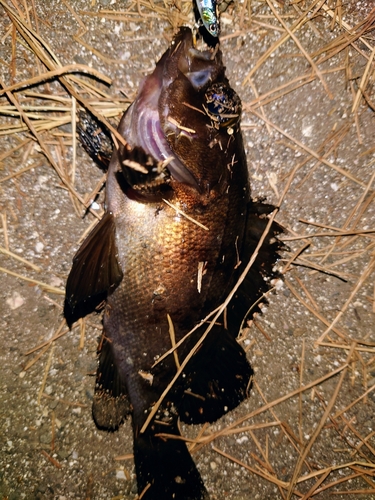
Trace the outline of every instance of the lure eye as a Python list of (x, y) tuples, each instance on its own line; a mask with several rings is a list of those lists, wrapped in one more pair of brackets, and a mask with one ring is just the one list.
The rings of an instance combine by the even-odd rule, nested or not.
[(217, 37), (219, 33), (218, 23), (214, 23), (209, 25), (208, 30), (212, 36)]
[(239, 123), (242, 109), (240, 99), (233, 89), (223, 83), (215, 83), (207, 90), (204, 97), (205, 101), (204, 108), (207, 114), (216, 128), (232, 127)]

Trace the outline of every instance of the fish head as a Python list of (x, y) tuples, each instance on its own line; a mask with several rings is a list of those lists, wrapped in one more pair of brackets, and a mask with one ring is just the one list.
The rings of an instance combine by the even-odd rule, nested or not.
[(136, 99), (120, 125), (119, 130), (131, 146), (138, 146), (158, 162), (165, 162), (172, 182), (189, 185), (200, 195), (205, 196), (224, 192), (231, 180), (237, 164), (241, 163), (240, 169), (244, 167), (245, 160), (241, 134), (239, 128), (241, 109), (241, 101), (227, 80), (219, 46), (214, 49), (200, 50), (196, 47), (190, 28), (181, 27), (171, 45), (158, 62), (154, 71), (142, 83)]
[[(235, 91), (231, 88), (225, 74), (225, 69), (219, 47), (202, 51), (197, 49), (190, 29), (182, 28), (174, 39), (174, 44), (158, 64), (162, 64), (162, 88), (158, 103), (159, 117), (162, 130), (172, 152), (190, 173), (195, 180), (197, 189), (202, 193), (223, 192), (231, 179), (233, 162), (244, 161), (242, 139), (239, 128), (241, 113), (241, 102)], [(174, 175), (172, 166), (171, 174)]]

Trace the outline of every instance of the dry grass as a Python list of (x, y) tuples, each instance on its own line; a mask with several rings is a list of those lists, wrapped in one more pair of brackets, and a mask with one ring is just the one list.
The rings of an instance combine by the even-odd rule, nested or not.
[[(367, 216), (374, 213), (375, 145), (362, 153), (367, 172), (374, 172), (368, 177), (355, 175), (351, 170), (335, 161), (336, 152), (348, 139), (363, 144), (362, 116), (370, 109), (374, 112), (375, 48), (375, 9), (371, 10), (366, 18), (353, 27), (345, 21), (345, 6), (338, 1), (295, 1), (288, 7), (266, 0), (267, 14), (257, 15), (258, 7), (248, 0), (230, 7), (223, 16), (228, 24), (232, 23), (240, 28), (225, 38), (239, 38), (245, 33), (262, 32), (267, 47), (262, 56), (253, 62), (241, 84), (252, 87), (254, 98), (244, 103), (244, 110), (271, 135), (276, 133), (287, 150), (299, 152), (299, 158), (275, 185), (275, 193), (281, 192), (276, 204), (282, 213), (286, 197), (293, 197), (293, 188), (302, 189), (323, 166), (325, 171), (337, 173), (345, 186), (354, 186), (357, 197), (351, 199), (345, 221), (334, 225), (312, 220), (300, 220), (301, 233), (296, 233), (291, 226), (285, 238), (292, 250), (282, 260), (285, 287), (320, 329), (310, 350), (337, 357), (336, 369), (316, 378), (309, 377), (305, 343), (297, 367), (299, 374), (299, 387), (269, 402), (255, 378), (253, 399), (261, 403), (258, 408), (216, 431), (213, 426), (205, 426), (194, 440), (186, 438), (193, 453), (212, 444), (215, 453), (240, 466), (253, 482), (255, 476), (277, 487), (280, 498), (328, 498), (324, 495), (375, 495), (375, 431), (356, 424), (352, 411), (359, 405), (365, 405), (375, 386), (368, 387), (369, 374), (375, 370), (375, 346), (374, 329), (375, 293), (365, 296), (372, 309), (367, 330), (354, 335), (343, 320), (356, 305), (357, 298), (374, 277), (375, 263), (375, 221)], [(77, 104), (88, 109), (112, 130), (116, 140), (123, 141), (108, 120), (120, 116), (129, 103), (129, 98), (112, 100), (107, 84), (111, 82), (108, 77), (88, 66), (80, 64), (62, 65), (48, 44), (38, 33), (38, 19), (34, 4), (25, 9), (26, 2), (14, 2), (12, 7), (4, 0), (0, 0), (0, 10), (8, 15), (8, 28), (1, 41), (11, 47), (12, 56), (7, 84), (0, 80), (0, 137), (15, 138), (15, 145), (1, 152), (0, 165), (5, 170), (7, 159), (16, 153), (22, 155), (21, 165), (26, 164), (32, 150), (38, 149), (48, 160), (78, 215), (85, 213), (103, 184), (103, 177), (93, 190), (81, 195), (76, 183), (76, 150), (75, 125)], [(346, 83), (352, 95), (352, 105), (346, 125), (336, 130), (328, 130), (320, 145), (313, 149), (267, 116), (270, 106), (313, 82), (319, 82), (328, 99), (338, 97), (329, 77), (333, 75)], [(88, 30), (84, 20), (96, 16), (115, 22), (142, 24), (154, 19), (169, 23), (168, 40), (178, 25), (191, 21), (191, 3), (183, 0), (174, 3), (142, 0), (128, 4), (126, 10), (76, 11), (73, 3), (64, 0), (63, 4), (80, 27), (73, 39), (108, 64), (117, 63), (84, 39)], [(292, 40), (298, 56), (307, 62), (309, 69), (262, 93), (257, 93), (256, 78), (262, 67), (269, 63), (275, 52), (281, 53)], [(1, 266), (0, 271), (32, 283), (50, 294), (63, 295), (62, 290), (35, 279), (35, 273), (43, 273), (43, 268), (16, 255), (8, 246), (7, 213), (2, 213), (3, 244), (0, 253), (26, 266), (21, 274)], [(340, 297), (341, 302), (331, 314), (321, 308), (318, 289), (312, 287), (312, 279), (318, 272), (348, 281)], [(39, 353), (23, 368), (27, 370), (49, 352), (38, 400), (42, 399), (53, 352), (53, 344), (67, 332), (63, 321), (53, 336), (26, 354)], [(234, 435), (247, 436), (249, 452), (244, 460), (221, 449), (221, 438)], [(307, 431), (302, 409), (302, 397), (305, 393), (319, 409), (313, 428)], [(336, 462), (328, 465), (313, 448), (330, 447), (333, 434), (341, 442), (344, 452), (333, 450)], [(270, 446), (281, 447), (281, 442), (288, 447), (291, 458), (285, 475), (270, 450)], [(25, 80), (19, 77), (21, 64), (16, 58), (21, 49), (27, 53), (35, 68), (35, 75)], [(10, 173), (1, 172), (0, 188), (6, 196), (8, 182), (18, 179), (35, 166), (35, 162)], [(280, 418), (287, 401), (296, 402), (298, 407), (297, 427)], [(262, 318), (255, 318), (246, 337), (257, 338), (257, 326), (271, 342), (272, 336)], [(308, 27), (316, 36), (316, 50), (310, 54), (304, 47), (302, 32)], [(330, 19), (332, 34), (328, 44), (320, 34), (319, 18)], [(72, 150), (72, 165), (64, 163), (65, 150)], [(79, 323), (82, 349), (85, 335), (85, 321)], [(136, 32), (129, 30), (128, 40), (145, 41), (147, 37), (136, 39)], [(61, 125), (72, 124), (72, 133), (62, 132)], [(346, 393), (355, 385), (356, 389), (350, 402)], [(58, 91), (45, 92), (51, 82)], [(213, 317), (212, 324), (222, 312), (227, 302)], [(172, 384), (189, 359), (183, 362)], [(275, 437), (275, 427), (281, 437), (278, 443)], [(34, 274), (24, 276), (31, 267)], [(354, 490), (350, 484), (362, 485)], [(48, 461), (55, 460), (46, 453)], [(334, 380), (334, 386), (325, 384)]]

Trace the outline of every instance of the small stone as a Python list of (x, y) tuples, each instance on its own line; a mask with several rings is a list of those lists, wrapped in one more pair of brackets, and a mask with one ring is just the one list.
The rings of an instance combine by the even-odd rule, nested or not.
[(101, 207), (97, 202), (93, 201), (91, 204), (91, 209), (95, 210), (99, 210)]
[(58, 458), (61, 460), (64, 460), (68, 458), (71, 454), (71, 452), (66, 450), (59, 450), (58, 454)]
[(242, 436), (237, 439), (236, 440), (237, 443), (241, 445), (244, 443), (249, 441), (249, 438), (246, 436)]
[(42, 252), (44, 248), (44, 244), (41, 242), (37, 242), (35, 246), (35, 250), (37, 253), (41, 253)]
[(45, 493), (47, 490), (47, 485), (45, 484), (40, 484), (39, 486), (38, 484), (37, 492), (41, 493)]
[(45, 389), (45, 393), (49, 395), (51, 395), (53, 391), (53, 389), (51, 385), (47, 386)]
[(53, 400), (49, 403), (49, 407), (51, 410), (55, 410), (59, 403), (59, 401), (57, 400)]
[(9, 306), (11, 310), (14, 310), (20, 307), (24, 304), (25, 300), (17, 291), (13, 292), (12, 296), (6, 300), (7, 305)]
[[(88, 63), (88, 62), (85, 58), (78, 54), (74, 56), (73, 57), (73, 61), (77, 64), (87, 65)], [(71, 125), (69, 122), (70, 128), (70, 133), (71, 131)], [(63, 126), (62, 126), (59, 128), (63, 128)]]
[(38, 183), (39, 187), (43, 189), (47, 189), (46, 182), (47, 184), (48, 178), (48, 177), (43, 175), (39, 175), (41, 176), (38, 176)]
[(123, 469), (117, 469), (116, 472), (116, 477), (117, 479), (126, 480), (126, 477)]
[(43, 433), (39, 438), (40, 443), (45, 444), (50, 444), (51, 442), (51, 434), (49, 433)]
[(59, 287), (63, 285), (63, 280), (61, 278), (54, 276), (50, 279), (50, 285), (55, 287)]

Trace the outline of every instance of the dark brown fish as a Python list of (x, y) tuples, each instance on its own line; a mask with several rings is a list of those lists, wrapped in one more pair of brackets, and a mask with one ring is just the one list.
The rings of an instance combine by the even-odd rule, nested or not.
[(271, 274), (280, 244), (273, 239), (280, 229), (274, 224), (257, 260), (219, 323), (215, 325), (169, 392), (146, 430), (140, 431), (151, 410), (185, 358), (205, 331), (207, 323), (197, 329), (171, 354), (155, 365), (158, 359), (172, 347), (172, 329), (177, 343), (209, 313), (223, 302), (246, 265), (266, 225), (266, 215), (273, 207), (251, 202), (246, 162), (240, 127), (241, 102), (227, 81), (220, 50), (201, 52), (194, 48), (191, 30), (182, 28), (151, 74), (142, 83), (135, 101), (122, 118), (118, 130), (130, 146), (115, 149), (109, 166), (106, 194), (106, 214), (75, 255), (66, 290), (65, 314), (69, 324), (106, 299), (93, 415), (98, 427), (115, 430), (128, 414), (132, 415), (134, 438), (134, 454), (139, 494), (146, 488), (143, 499), (152, 500), (160, 499), (195, 500), (207, 498), (205, 487), (183, 440), (160, 438), (159, 433), (179, 436), (178, 419), (188, 423), (212, 422), (239, 404), (247, 396), (252, 372), (243, 350), (236, 340), (241, 324), (255, 300), (268, 288), (262, 276)]

